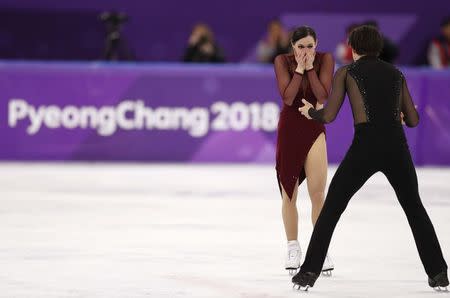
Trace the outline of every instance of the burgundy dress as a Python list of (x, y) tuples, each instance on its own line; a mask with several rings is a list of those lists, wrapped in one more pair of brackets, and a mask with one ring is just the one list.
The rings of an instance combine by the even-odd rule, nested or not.
[(278, 184), (281, 192), (281, 184), (291, 200), (294, 190), (295, 184), (298, 178), (300, 185), (306, 177), (304, 168), (304, 164), (309, 151), (312, 146), (321, 133), (325, 133), (325, 128), (323, 124), (314, 120), (310, 120), (303, 116), (297, 109), (304, 104), (300, 100), (305, 99), (315, 106), (317, 102), (324, 103), (330, 92), (334, 69), (334, 60), (330, 54), (317, 52), (313, 64), (314, 68), (308, 71), (305, 71), (303, 75), (296, 72), (297, 63), (293, 54), (283, 54), (276, 57), (274, 64), (277, 81), (280, 94), (283, 100), (283, 107), (279, 117), (277, 141), (276, 160), (276, 168)]

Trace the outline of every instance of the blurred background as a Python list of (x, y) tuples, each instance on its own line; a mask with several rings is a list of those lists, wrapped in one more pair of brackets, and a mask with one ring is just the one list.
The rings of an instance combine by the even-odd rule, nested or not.
[(121, 21), (122, 27), (120, 39), (123, 45), (124, 56), (119, 59), (152, 62), (176, 62), (182, 60), (193, 27), (198, 23), (203, 23), (209, 27), (208, 35), (212, 35), (222, 50), (226, 62), (235, 63), (244, 62), (259, 62), (257, 51), (259, 41), (267, 37), (270, 21), (277, 20), (286, 31), (306, 23), (315, 29), (319, 37), (322, 51), (334, 52), (338, 43), (345, 40), (346, 28), (353, 24), (372, 20), (377, 21), (381, 30), (398, 48), (398, 55), (394, 62), (404, 65), (428, 65), (427, 50), (432, 40), (441, 34), (440, 27), (441, 23), (448, 14), (448, 2), (439, 0), (407, 3), (403, 1), (393, 2), (368, 2), (348, 1), (341, 3), (329, 0), (299, 3), (292, 1), (285, 1), (262, 3), (254, 0), (230, 3), (199, 0), (182, 3), (178, 1), (112, 1), (98, 0), (60, 1), (42, 0), (38, 1), (24, 0), (10, 1), (4, 0), (0, 2), (1, 9), (0, 54), (3, 59), (48, 60), (101, 60), (105, 45), (105, 22), (98, 18), (104, 12), (116, 12), (127, 17)]
[[(297, 26), (310, 25), (318, 35), (318, 51), (332, 53), (337, 67), (351, 63), (351, 51), (347, 45), (347, 36), (351, 29), (361, 24), (377, 25), (384, 37), (382, 59), (399, 67), (405, 75), (422, 122), (415, 129), (405, 128), (411, 152), (418, 171), (421, 194), (440, 238), (445, 257), (450, 249), (449, 193), (450, 169), (450, 4), (448, 0), (408, 1), (337, 1), (331, 0), (309, 1), (208, 1), (80, 0), (76, 1), (36, 0), (0, 0), (0, 264), (0, 297), (297, 297), (283, 268), (285, 243), (275, 171), (275, 146), (278, 117), (282, 103), (278, 92), (272, 63), (276, 55), (290, 51), (289, 34)], [(320, 280), (321, 297), (379, 297), (388, 291), (390, 297), (429, 297), (424, 274), (405, 218), (385, 177), (377, 173), (355, 197), (352, 209), (336, 230), (331, 248), (336, 267), (336, 278)], [(353, 135), (353, 119), (347, 100), (336, 121), (327, 126), (329, 180), (347, 150)], [(301, 242), (305, 249), (311, 232), (309, 199), (303, 184), (299, 194)]]
[[(423, 120), (421, 128), (407, 132), (415, 161), (419, 164), (449, 165), (449, 102), (450, 98), (449, 67), (450, 14), (447, 1), (432, 0), (426, 3), (382, 2), (361, 3), (357, 1), (340, 2), (326, 1), (298, 3), (291, 1), (263, 3), (256, 1), (217, 3), (202, 0), (185, 3), (170, 0), (162, 2), (82, 0), (76, 2), (54, 1), (12, 1), (0, 0), (0, 39), (1, 129), (3, 145), (0, 154), (2, 160), (106, 160), (226, 162), (273, 162), (277, 114), (281, 105), (275, 83), (272, 62), (277, 54), (290, 52), (289, 33), (294, 27), (306, 24), (314, 28), (318, 36), (318, 51), (333, 53), (337, 66), (351, 62), (351, 51), (346, 43), (347, 33), (358, 24), (371, 24), (378, 27), (384, 36), (385, 44), (381, 58), (400, 67), (404, 71)], [(330, 159), (334, 164), (341, 159), (352, 134), (348, 104), (336, 123), (329, 128)]]

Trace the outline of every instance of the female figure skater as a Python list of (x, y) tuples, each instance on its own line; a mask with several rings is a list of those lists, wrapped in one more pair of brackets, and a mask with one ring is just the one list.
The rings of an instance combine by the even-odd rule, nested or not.
[(395, 191), (400, 204), (406, 215), (416, 243), (422, 263), (429, 278), (429, 285), (434, 288), (447, 287), (449, 283), (447, 276), (447, 267), (435, 231), (419, 196), (416, 172), (410, 154), (406, 138), (401, 123), (402, 117), (407, 126), (414, 127), (418, 124), (419, 118), (407, 87), (406, 81), (401, 72), (390, 64), (381, 61), (377, 57), (382, 47), (382, 38), (376, 28), (369, 26), (361, 26), (352, 31), (349, 40), (355, 62), (338, 70), (334, 79), (332, 92), (326, 108), (316, 111), (308, 101), (303, 100), (304, 106), (299, 109), (302, 114), (323, 123), (329, 123), (334, 120), (342, 104), (346, 91), (349, 97), (355, 124), (355, 133), (353, 141), (344, 159), (337, 170), (331, 182), (325, 203), (314, 229), (305, 259), (298, 274), (292, 278), (293, 283), (301, 287), (312, 287), (320, 272), (335, 226), (351, 198), (373, 174), (380, 171), (385, 175)]
[[(312, 203), (312, 223), (315, 224), (323, 204), (327, 173), (327, 156), (325, 138), (325, 129), (323, 124), (309, 120), (297, 112), (302, 100), (304, 98), (313, 105), (320, 107), (328, 96), (331, 86), (334, 69), (334, 61), (330, 54), (316, 52), (317, 40), (314, 30), (306, 26), (296, 28), (292, 35), (291, 44), (294, 53), (278, 55), (275, 59), (274, 65), (279, 91), (283, 101), (283, 108), (281, 112), (278, 127), (276, 162), (277, 179), (282, 197), (282, 215), (288, 242), (288, 251), (285, 268), (292, 274), (300, 267), (301, 251), (298, 239), (298, 215), (296, 205), (298, 187), (306, 177), (309, 195)], [(328, 257), (323, 269), (329, 272), (334, 269), (331, 261)]]

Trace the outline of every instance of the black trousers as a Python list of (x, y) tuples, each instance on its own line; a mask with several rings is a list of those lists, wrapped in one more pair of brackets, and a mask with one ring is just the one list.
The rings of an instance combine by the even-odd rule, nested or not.
[(301, 268), (300, 272), (309, 272), (320, 273), (336, 224), (351, 198), (373, 174), (380, 171), (384, 174), (395, 191), (399, 202), (405, 213), (414, 237), (418, 251), (428, 277), (433, 277), (447, 268), (434, 228), (419, 196), (416, 172), (410, 154), (403, 128), (398, 126), (380, 128), (370, 124), (357, 124), (355, 128), (355, 133), (353, 141), (344, 159), (338, 168), (331, 182), (323, 208), (317, 221), (311, 238), (305, 260)]

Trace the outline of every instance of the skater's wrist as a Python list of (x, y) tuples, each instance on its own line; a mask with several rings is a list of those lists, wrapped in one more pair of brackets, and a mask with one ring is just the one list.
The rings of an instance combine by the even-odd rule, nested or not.
[(297, 69), (293, 72), (299, 75), (303, 75), (304, 74), (304, 70), (302, 69)]
[(313, 108), (315, 107), (311, 107), (308, 111), (308, 115), (312, 118), (314, 118), (316, 110), (316, 109)]

